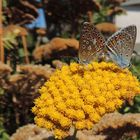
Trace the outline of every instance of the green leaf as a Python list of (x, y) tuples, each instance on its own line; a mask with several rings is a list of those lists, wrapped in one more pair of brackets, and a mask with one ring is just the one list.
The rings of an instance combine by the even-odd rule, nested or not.
[(7, 133), (3, 133), (3, 139), (5, 140), (9, 140), (10, 137), (9, 136)]
[(130, 112), (131, 108), (130, 107), (126, 107), (124, 110), (124, 113), (126, 113)]
[(1, 87), (0, 90), (0, 96), (4, 94), (4, 91)]
[(24, 57), (25, 56), (23, 48), (19, 48), (21, 49), (18, 49), (19, 55), (20, 57)]
[(135, 103), (140, 104), (140, 95), (136, 95), (138, 96), (135, 96), (134, 101)]
[(17, 37), (17, 35), (13, 33), (9, 32), (8, 33), (4, 35), (3, 39), (4, 45), (5, 48), (9, 50), (11, 49), (16, 45), (17, 45), (16, 35)]

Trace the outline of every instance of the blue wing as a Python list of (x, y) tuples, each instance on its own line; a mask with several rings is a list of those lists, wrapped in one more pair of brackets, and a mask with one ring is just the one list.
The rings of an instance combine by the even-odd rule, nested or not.
[(123, 68), (128, 67), (130, 63), (131, 58), (134, 48), (136, 37), (136, 26), (132, 25), (130, 26), (129, 26), (120, 30), (114, 34), (114, 35), (110, 37), (106, 43), (107, 53), (111, 59), (113, 61)]

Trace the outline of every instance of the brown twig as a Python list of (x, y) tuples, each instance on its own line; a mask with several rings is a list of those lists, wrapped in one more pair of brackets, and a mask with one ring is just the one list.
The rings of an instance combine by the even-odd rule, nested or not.
[(29, 64), (30, 63), (28, 55), (28, 51), (27, 46), (26, 38), (23, 34), (21, 37), (22, 39), (24, 50), (25, 56), (25, 60), (26, 64)]
[(2, 26), (2, 0), (0, 2), (0, 61), (4, 62), (4, 48), (2, 38), (2, 33), (3, 35), (2, 31), (3, 33)]

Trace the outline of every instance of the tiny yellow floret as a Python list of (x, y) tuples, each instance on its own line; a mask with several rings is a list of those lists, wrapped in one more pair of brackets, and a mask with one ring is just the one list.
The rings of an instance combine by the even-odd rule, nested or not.
[(100, 119), (104, 114), (113, 112), (122, 106), (125, 100), (132, 100), (135, 95), (140, 93), (140, 84), (135, 76), (133, 76), (131, 72), (127, 69), (123, 69), (112, 63), (103, 62), (99, 63), (93, 62), (87, 65), (83, 65), (76, 63), (71, 63), (70, 66), (63, 66), (61, 70), (56, 70), (49, 80), (40, 88), (39, 93), (40, 91), (40, 96), (34, 101), (35, 105), (32, 109), (32, 111), (35, 115), (35, 121), (38, 126), (43, 127), (49, 130), (53, 130), (54, 132), (55, 138), (60, 139), (64, 138), (64, 137), (68, 136), (69, 129), (73, 126), (78, 130), (85, 129), (91, 129)]

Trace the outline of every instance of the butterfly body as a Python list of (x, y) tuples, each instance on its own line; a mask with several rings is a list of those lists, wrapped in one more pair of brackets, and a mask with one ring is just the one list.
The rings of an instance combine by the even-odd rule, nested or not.
[(113, 35), (106, 41), (105, 40), (102, 34), (91, 24), (86, 22), (87, 23), (84, 23), (81, 34), (80, 43), (79, 55), (80, 63), (87, 64), (85, 63), (89, 63), (94, 60), (105, 54), (114, 62), (123, 68), (128, 67), (130, 63), (130, 62), (134, 47), (136, 38), (136, 27), (135, 25), (131, 25), (120, 30)]

